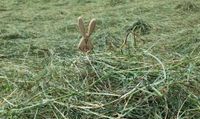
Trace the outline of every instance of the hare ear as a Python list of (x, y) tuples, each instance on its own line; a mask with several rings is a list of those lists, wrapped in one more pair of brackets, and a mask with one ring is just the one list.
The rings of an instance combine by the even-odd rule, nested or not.
[(82, 17), (78, 17), (78, 26), (81, 33), (83, 37), (86, 37), (86, 34), (84, 25)]
[(96, 19), (92, 19), (89, 24), (88, 29), (88, 36), (90, 36), (94, 30), (96, 25)]

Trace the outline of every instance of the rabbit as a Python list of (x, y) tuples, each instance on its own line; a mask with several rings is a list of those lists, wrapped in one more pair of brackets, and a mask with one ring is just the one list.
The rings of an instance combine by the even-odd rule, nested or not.
[(91, 34), (94, 32), (96, 24), (96, 19), (92, 19), (90, 22), (87, 31), (88, 29), (87, 33), (83, 22), (83, 21), (82, 17), (78, 17), (78, 27), (82, 36), (78, 45), (78, 50), (79, 48), (82, 52), (86, 52), (86, 53), (91, 51), (93, 49), (93, 45), (90, 39)]

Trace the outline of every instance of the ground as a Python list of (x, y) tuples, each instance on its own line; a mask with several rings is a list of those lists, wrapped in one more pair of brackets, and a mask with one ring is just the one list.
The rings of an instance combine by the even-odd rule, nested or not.
[[(38, 119), (54, 118), (61, 119), (159, 119), (199, 119), (200, 115), (200, 38), (200, 0), (0, 0), (0, 118), (21, 119), (27, 119), (31, 118)], [(77, 27), (77, 17), (82, 16), (86, 26), (91, 18), (96, 18), (96, 28), (91, 37), (94, 47), (93, 51), (88, 54), (80, 52), (77, 48), (81, 35)], [(127, 43), (124, 43), (127, 34)]]

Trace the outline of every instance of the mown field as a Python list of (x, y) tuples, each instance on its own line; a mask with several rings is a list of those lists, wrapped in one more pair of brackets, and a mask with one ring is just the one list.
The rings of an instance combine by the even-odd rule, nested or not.
[[(200, 11), (200, 0), (0, 0), (0, 118), (3, 119), (114, 119), (200, 119)], [(81, 35), (77, 27), (77, 19), (80, 15), (83, 17), (85, 23), (88, 24), (90, 19), (96, 18), (96, 29), (91, 38), (94, 45), (94, 50), (88, 54), (81, 53), (77, 48)], [(128, 35), (126, 44), (123, 43)]]

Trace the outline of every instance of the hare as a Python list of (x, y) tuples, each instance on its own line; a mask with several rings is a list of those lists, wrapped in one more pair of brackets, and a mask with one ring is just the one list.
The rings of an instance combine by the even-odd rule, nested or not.
[(81, 33), (82, 37), (80, 40), (80, 41), (78, 45), (78, 49), (79, 49), (83, 52), (89, 52), (93, 49), (93, 45), (90, 39), (91, 34), (93, 33), (96, 25), (96, 21), (97, 20), (93, 19), (90, 21), (87, 31), (88, 29), (87, 33), (83, 22), (83, 21), (82, 17), (79, 17), (78, 20), (78, 26)]

